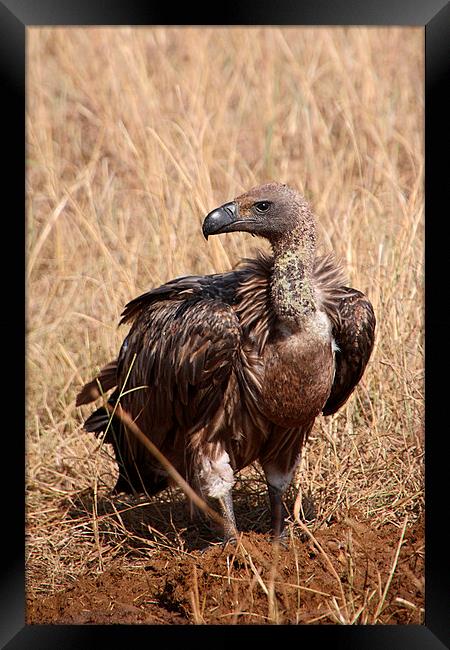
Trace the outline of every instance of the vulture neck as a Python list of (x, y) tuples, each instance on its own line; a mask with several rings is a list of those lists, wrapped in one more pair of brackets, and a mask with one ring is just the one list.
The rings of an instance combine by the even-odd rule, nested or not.
[(274, 309), (279, 319), (294, 327), (301, 326), (316, 310), (312, 279), (312, 274), (315, 251), (316, 235), (312, 218), (307, 227), (303, 225), (272, 242), (274, 261), (271, 283), (271, 296)]

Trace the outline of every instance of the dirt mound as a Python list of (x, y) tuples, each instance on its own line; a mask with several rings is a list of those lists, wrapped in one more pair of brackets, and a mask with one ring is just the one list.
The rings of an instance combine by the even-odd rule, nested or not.
[(124, 567), (119, 561), (114, 563), (98, 577), (83, 576), (62, 592), (43, 597), (29, 597), (27, 605), (27, 623), (87, 624), (132, 623), (139, 624), (176, 624), (353, 623), (411, 624), (423, 622), (424, 583), (423, 524), (416, 524), (404, 532), (390, 523), (376, 530), (350, 516), (344, 520), (317, 531), (312, 539), (304, 533), (294, 538), (292, 530), (288, 549), (275, 547), (264, 535), (252, 532), (243, 534), (237, 545), (213, 545), (202, 551), (184, 552), (156, 551), (145, 564)]

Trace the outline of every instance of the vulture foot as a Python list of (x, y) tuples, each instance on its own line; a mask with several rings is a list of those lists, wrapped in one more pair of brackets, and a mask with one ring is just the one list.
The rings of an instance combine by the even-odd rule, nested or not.
[(273, 532), (269, 535), (268, 540), (275, 545), (276, 543), (285, 550), (289, 550), (289, 536), (288, 529), (284, 528), (282, 532), (278, 536)]

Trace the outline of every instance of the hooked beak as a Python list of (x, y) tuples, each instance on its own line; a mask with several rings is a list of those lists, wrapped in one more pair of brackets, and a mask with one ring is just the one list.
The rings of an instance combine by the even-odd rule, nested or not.
[(230, 226), (232, 228), (237, 222), (237, 216), (238, 210), (237, 205), (233, 202), (229, 202), (214, 210), (209, 213), (204, 220), (202, 229), (205, 239), (212, 235), (229, 232)]

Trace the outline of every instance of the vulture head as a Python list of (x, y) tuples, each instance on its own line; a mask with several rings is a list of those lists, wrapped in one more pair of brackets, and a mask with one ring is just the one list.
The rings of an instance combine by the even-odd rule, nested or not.
[(315, 239), (315, 229), (314, 218), (306, 201), (297, 191), (283, 184), (277, 183), (269, 183), (256, 187), (215, 209), (208, 214), (203, 223), (203, 233), (206, 239), (211, 235), (240, 231), (267, 238), (274, 246), (278, 241), (289, 239), (291, 234), (298, 233), (304, 238)]

